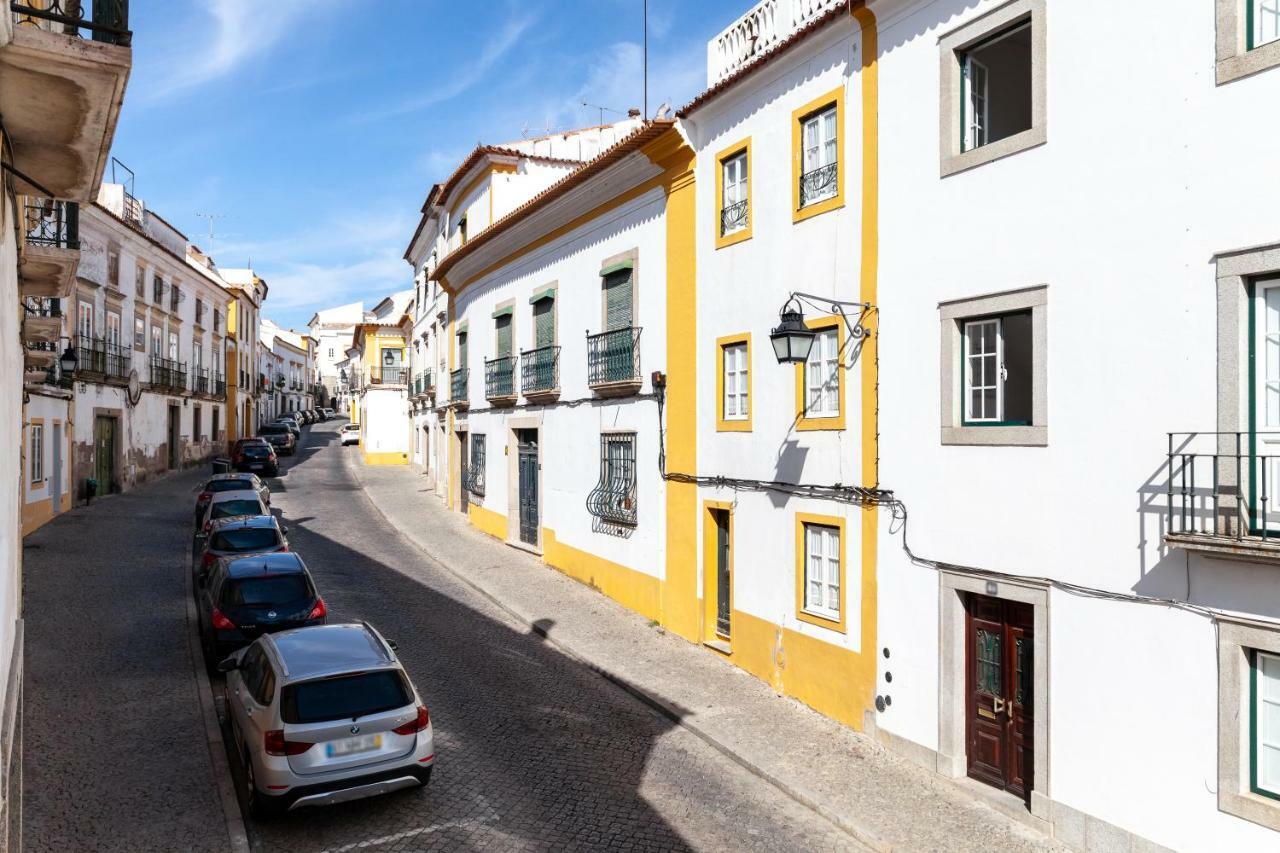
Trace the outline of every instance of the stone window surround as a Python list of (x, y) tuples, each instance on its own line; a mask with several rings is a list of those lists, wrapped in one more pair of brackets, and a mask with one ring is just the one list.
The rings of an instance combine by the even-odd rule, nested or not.
[(1251, 792), (1250, 782), (1249, 727), (1250, 702), (1249, 673), (1251, 664), (1246, 650), (1253, 649), (1280, 654), (1280, 633), (1274, 625), (1218, 614), (1218, 806), (1221, 811), (1274, 830), (1280, 830), (1280, 802)]
[(966, 649), (964, 593), (974, 593), (1033, 605), (1033, 742), (1036, 746), (1029, 810), (1033, 816), (1046, 821), (1052, 821), (1053, 805), (1050, 792), (1049, 685), (1049, 587), (1047, 583), (1031, 579), (1012, 580), (1004, 576), (985, 576), (968, 572), (963, 573), (939, 569), (939, 697), (938, 720), (939, 730), (938, 771), (945, 776), (960, 778), (967, 775), (966, 734)]
[(1247, 49), (1246, 18), (1244, 4), (1250, 0), (1215, 0), (1216, 36), (1216, 83), (1220, 85), (1280, 66), (1280, 40), (1250, 50)]
[[(1011, 0), (1004, 5), (996, 8), (953, 29), (939, 37), (940, 69), (940, 177), (946, 177), (1043, 144), (1047, 141), (1047, 77), (1045, 0)], [(1032, 22), (1032, 126), (1027, 130), (967, 151), (961, 151), (958, 107), (962, 97), (962, 75), (956, 54), (1028, 16)]]
[[(1217, 321), (1217, 431), (1230, 433), (1248, 430), (1248, 324), (1249, 289), (1254, 279), (1280, 273), (1280, 242), (1271, 244), (1220, 252), (1214, 256), (1216, 285)], [(1235, 482), (1232, 472), (1230, 485)]]
[[(940, 408), (941, 444), (948, 445), (1048, 446), (1047, 367), (1047, 316), (1048, 284), (1042, 284), (1026, 288), (939, 303), (940, 335)], [(961, 363), (963, 321), (979, 317), (1028, 310), (1032, 311), (1032, 424), (1028, 426), (962, 426)]]

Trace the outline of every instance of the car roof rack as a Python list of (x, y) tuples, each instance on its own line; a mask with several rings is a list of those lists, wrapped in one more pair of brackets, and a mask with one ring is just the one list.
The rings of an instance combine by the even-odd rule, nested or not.
[(394, 662), (396, 659), (394, 652), (385, 639), (369, 622), (361, 619), (360, 625), (376, 638), (383, 652), (385, 659), (389, 662)]

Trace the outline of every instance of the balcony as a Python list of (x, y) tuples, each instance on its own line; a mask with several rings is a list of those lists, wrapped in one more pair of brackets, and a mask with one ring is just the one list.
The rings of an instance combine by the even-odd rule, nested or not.
[(187, 363), (169, 359), (153, 357), (150, 361), (150, 386), (154, 389), (175, 392), (182, 392), (187, 390)]
[(767, 53), (802, 28), (832, 9), (841, 5), (844, 0), (762, 0), (759, 3), (709, 42), (707, 50), (707, 75), (709, 84), (714, 85)]
[(211, 396), (213, 385), (211, 373), (208, 369), (196, 368), (192, 372), (192, 390), (197, 394), (204, 396)]
[(23, 304), (22, 340), (27, 344), (38, 343), (58, 343), (61, 337), (63, 320), (62, 300), (55, 298), (43, 298), (37, 297), (24, 299)]
[(428, 396), (433, 396), (435, 389), (433, 372), (429, 369), (420, 372), (414, 376), (410, 386), (410, 396), (416, 398), (424, 398)]
[(594, 392), (601, 396), (628, 396), (638, 392), (642, 384), (639, 341), (641, 332), (641, 327), (627, 327), (587, 336), (588, 360), (588, 384)]
[[(59, 360), (60, 352), (60, 341), (32, 341), (26, 343), (24, 351), (24, 367), (26, 371), (50, 371)], [(40, 376), (38, 381), (45, 381), (44, 376)], [(27, 377), (28, 381), (33, 377)]]
[(497, 406), (506, 406), (513, 405), (517, 398), (517, 392), (515, 384), (515, 373), (516, 359), (510, 356), (503, 356), (495, 359), (485, 361), (485, 394), (488, 401)]
[(131, 369), (132, 351), (128, 348), (102, 338), (81, 336), (75, 338), (77, 361), (76, 372), (77, 378), (86, 379), (93, 378), (106, 381), (127, 381)]
[(20, 292), (23, 297), (65, 298), (70, 295), (79, 263), (80, 253), (78, 205), (72, 202), (36, 197), (24, 197), (22, 227), (24, 238), (18, 269)]
[(211, 375), (211, 396), (217, 399), (225, 399), (226, 395), (226, 383), (224, 374), (215, 374)]
[(559, 346), (547, 346), (521, 352), (521, 389), (524, 396), (529, 400), (536, 403), (551, 402), (558, 399), (560, 392), (558, 371), (560, 350)]
[(1280, 478), (1280, 432), (1206, 432), (1202, 433), (1171, 433), (1168, 437), (1165, 495), (1165, 544), (1214, 557), (1280, 564)]
[(37, 191), (80, 202), (94, 202), (105, 169), (132, 64), (127, 0), (15, 0), (9, 3), (11, 20), (0, 26), (0, 108), (12, 146), (13, 165), (32, 186), (19, 186), (19, 191)]
[(469, 368), (463, 368), (453, 371), (450, 375), (450, 403), (456, 408), (467, 408), (469, 404), (468, 393)]
[(368, 369), (367, 384), (371, 386), (408, 386), (410, 373), (408, 368), (392, 367), (372, 367)]

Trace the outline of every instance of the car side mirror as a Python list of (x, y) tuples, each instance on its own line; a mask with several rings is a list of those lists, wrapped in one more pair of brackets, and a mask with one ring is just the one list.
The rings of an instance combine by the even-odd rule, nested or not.
[(228, 673), (239, 669), (239, 661), (236, 655), (232, 655), (220, 661), (217, 665), (217, 670), (222, 673)]
[(283, 527), (281, 528), (283, 536), (284, 535), (288, 535), (289, 531), (289, 527)]
[(393, 651), (398, 651), (398, 643), (394, 640), (390, 639), (386, 639), (387, 644), (389, 648)]

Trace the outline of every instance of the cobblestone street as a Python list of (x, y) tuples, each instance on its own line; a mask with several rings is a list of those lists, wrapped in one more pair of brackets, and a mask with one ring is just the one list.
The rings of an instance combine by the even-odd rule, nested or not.
[[(400, 655), (431, 710), (439, 755), (431, 787), (248, 824), (252, 848), (272, 851), (472, 849), (803, 850), (862, 849), (844, 833), (525, 629), (394, 532), (368, 501), (343, 462), (334, 424), (315, 426), (273, 486), (274, 503), (290, 528), (291, 545), (310, 565), (334, 621), (366, 619), (399, 644)], [(29, 659), (26, 801), (29, 849), (216, 850), (229, 844), (202, 732), (186, 637), (183, 564), (194, 475), (184, 475), (56, 520), (29, 540), (27, 605), (33, 652)]]

